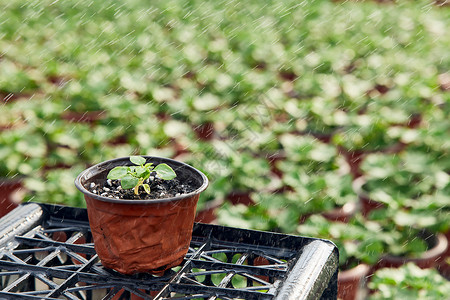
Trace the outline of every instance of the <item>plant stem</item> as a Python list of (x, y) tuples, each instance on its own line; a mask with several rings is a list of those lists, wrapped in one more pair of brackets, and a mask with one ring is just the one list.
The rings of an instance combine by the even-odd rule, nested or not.
[(143, 179), (140, 179), (136, 186), (134, 188), (134, 194), (137, 195), (138, 195), (139, 191), (138, 193), (139, 188), (143, 183)]

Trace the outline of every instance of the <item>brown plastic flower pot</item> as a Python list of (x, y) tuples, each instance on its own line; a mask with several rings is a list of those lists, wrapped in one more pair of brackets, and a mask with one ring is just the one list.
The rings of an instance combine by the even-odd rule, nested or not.
[(97, 110), (95, 111), (89, 111), (80, 113), (80, 112), (71, 111), (67, 111), (61, 115), (61, 119), (71, 122), (80, 123), (84, 123), (93, 124), (98, 121), (105, 118), (105, 111)]
[(349, 166), (351, 174), (352, 174), (355, 179), (360, 177), (362, 174), (360, 167), (366, 156), (369, 152), (370, 151), (358, 150), (349, 150), (343, 147), (339, 146), (338, 149), (339, 153), (344, 157), (346, 161)]
[(439, 258), (443, 256), (447, 248), (448, 242), (444, 234), (428, 234), (425, 232), (420, 235), (427, 243), (430, 249), (423, 253), (418, 257), (414, 258), (408, 257), (395, 256), (388, 254), (382, 257), (373, 268), (373, 273), (377, 270), (383, 268), (397, 268), (401, 266), (410, 262), (414, 263), (418, 266), (423, 269), (436, 267), (438, 262)]
[(359, 209), (358, 203), (354, 202), (349, 202), (342, 206), (343, 207), (338, 207), (332, 210), (321, 213), (321, 215), (330, 221), (348, 223), (352, 216), (354, 216)]
[(265, 157), (268, 162), (270, 166), (271, 172), (275, 174), (276, 176), (280, 178), (283, 176), (283, 172), (279, 169), (278, 164), (280, 162), (285, 160), (286, 158), (286, 153), (283, 151), (279, 151), (271, 154), (267, 153), (265, 156)]
[(21, 179), (16, 179), (0, 178), (0, 217), (4, 216), (15, 208), (20, 204), (20, 200), (13, 196), (15, 192), (19, 191), (22, 187), (22, 183)]
[(371, 199), (368, 194), (368, 193), (364, 191), (363, 186), (366, 182), (364, 176), (363, 176), (354, 180), (352, 186), (353, 184), (353, 189), (354, 191), (358, 196), (360, 204), (360, 210), (364, 217), (367, 217), (371, 211), (383, 208), (385, 207), (385, 204)]
[(217, 211), (223, 204), (224, 200), (222, 199), (216, 199), (212, 201), (207, 202), (204, 208), (196, 213), (195, 222), (206, 223), (212, 223), (216, 221), (217, 217)]
[(206, 141), (211, 140), (214, 138), (214, 134), (215, 130), (214, 127), (214, 123), (210, 122), (206, 122), (204, 123), (194, 127), (193, 129), (200, 140), (202, 140)]
[(359, 296), (364, 285), (366, 281), (366, 278), (370, 270), (370, 266), (364, 264), (360, 264), (355, 267), (351, 269), (340, 271), (338, 275), (338, 299), (347, 300), (352, 300), (359, 299), (358, 296)]
[(363, 215), (363, 216), (367, 217), (371, 211), (379, 209), (386, 207), (385, 204), (382, 203), (377, 201), (372, 200), (367, 194), (361, 194), (357, 197), (359, 197), (359, 199), (361, 207), (361, 211)]
[(242, 204), (246, 206), (251, 206), (255, 204), (254, 200), (251, 197), (251, 191), (244, 191), (236, 190), (231, 192), (227, 195), (227, 199), (234, 205)]
[(160, 273), (172, 267), (180, 264), (186, 255), (191, 240), (197, 201), (201, 192), (205, 190), (208, 184), (208, 180), (204, 174), (189, 165), (170, 159), (155, 157), (143, 156), (147, 161), (155, 164), (166, 163), (174, 169), (180, 182), (185, 182), (188, 178), (195, 182), (196, 188), (193, 192), (170, 198), (147, 200), (114, 199), (100, 196), (92, 193), (86, 188), (91, 182), (99, 183), (105, 181), (110, 170), (117, 166), (132, 165), (128, 157), (103, 162), (83, 171), (75, 180), (76, 187), (84, 194), (87, 206), (89, 221), (94, 241), (94, 246), (103, 266), (117, 271), (124, 274), (130, 274), (146, 272), (155, 273)]
[(449, 280), (450, 280), (450, 234), (450, 230), (446, 230), (448, 231), (444, 234), (447, 240), (447, 249), (443, 255), (439, 258), (438, 263), (438, 270), (442, 276), (443, 276)]

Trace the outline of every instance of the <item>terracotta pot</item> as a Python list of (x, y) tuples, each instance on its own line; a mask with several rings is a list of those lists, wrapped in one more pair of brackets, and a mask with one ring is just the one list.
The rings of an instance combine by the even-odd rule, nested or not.
[(98, 110), (100, 111), (87, 111), (83, 113), (72, 111), (67, 111), (61, 115), (61, 119), (71, 122), (82, 123), (87, 123), (91, 124), (95, 123), (100, 120), (105, 118), (105, 111), (104, 111)]
[[(250, 265), (257, 266), (265, 266), (270, 265), (270, 262), (265, 258), (260, 256), (253, 258), (253, 263), (250, 263)], [(257, 277), (264, 281), (269, 282), (270, 279), (269, 276), (259, 275), (255, 276)]]
[(409, 120), (406, 125), (407, 127), (412, 129), (415, 128), (419, 127), (422, 121), (422, 115), (419, 113), (414, 113), (416, 114), (412, 114)]
[(215, 129), (214, 128), (214, 124), (211, 122), (206, 122), (204, 123), (194, 127), (193, 129), (195, 132), (198, 138), (205, 141), (212, 140), (214, 136)]
[(340, 271), (338, 275), (338, 299), (346, 300), (350, 300), (359, 299), (358, 297), (362, 290), (362, 288), (365, 284), (366, 280), (366, 276), (368, 275), (371, 267), (365, 264), (360, 264), (353, 268), (348, 270)]
[(280, 194), (288, 192), (294, 192), (294, 188), (290, 186), (285, 185), (281, 186), (281, 187), (274, 190), (273, 191), (274, 194)]
[(185, 154), (189, 154), (190, 153), (189, 148), (188, 146), (182, 144), (174, 138), (171, 139), (171, 144), (173, 148), (174, 152), (173, 157), (177, 157)]
[(400, 141), (390, 146), (380, 150), (377, 152), (388, 154), (397, 154), (403, 152), (408, 146), (408, 144)]
[(426, 251), (420, 256), (415, 258), (395, 256), (387, 254), (381, 258), (379, 262), (378, 261), (374, 267), (374, 271), (383, 268), (397, 268), (407, 263), (411, 262), (423, 269), (428, 268), (434, 268), (437, 264), (439, 258), (443, 256), (447, 248), (448, 242), (446, 238), (443, 234), (437, 234), (437, 235), (429, 233), (424, 233), (420, 235), (425, 239), (430, 249)]
[(58, 75), (54, 74), (56, 75), (51, 75), (47, 77), (47, 80), (52, 84), (59, 87), (62, 87), (68, 83), (71, 79), (71, 78), (67, 76)]
[(18, 206), (21, 202), (20, 197), (13, 196), (21, 189), (22, 185), (22, 179), (17, 179), (1, 178), (0, 181), (0, 217), (4, 216)]
[(22, 99), (22, 100), (26, 100), (31, 99), (34, 95), (33, 93), (25, 92), (0, 92), (0, 99), (2, 99), (3, 104), (5, 104), (16, 101)]
[(386, 206), (382, 203), (372, 200), (365, 194), (360, 194), (359, 197), (358, 195), (361, 206), (361, 211), (363, 215), (363, 216), (367, 217), (371, 211), (385, 207)]
[(407, 121), (403, 122), (392, 123), (391, 126), (396, 127), (403, 127), (412, 129), (417, 128), (421, 125), (423, 117), (422, 116), (420, 113), (412, 113)]
[(338, 151), (345, 159), (350, 169), (351, 174), (353, 175), (353, 178), (357, 179), (363, 175), (362, 171), (360, 167), (364, 160), (366, 156), (372, 153), (399, 153), (403, 151), (407, 146), (407, 144), (400, 142), (396, 142), (391, 145), (381, 148), (374, 150), (368, 150), (370, 149), (365, 150), (361, 149), (349, 150), (342, 146), (338, 146)]
[[(450, 91), (450, 73), (446, 72), (448, 73), (442, 73), (438, 75), (438, 80), (440, 89), (443, 91)], [(435, 3), (440, 6), (449, 6), (450, 4), (448, 1), (444, 0), (435, 0)]]
[(128, 138), (126, 134), (125, 134), (118, 136), (107, 142), (109, 145), (113, 145), (114, 146), (127, 144), (129, 143)]
[(251, 192), (249, 191), (234, 191), (229, 194), (228, 194), (227, 198), (233, 205), (242, 204), (247, 205), (245, 206), (250, 206), (255, 204), (252, 198), (251, 197)]
[(217, 217), (216, 212), (219, 207), (223, 204), (223, 199), (216, 199), (216, 200), (206, 203), (205, 207), (201, 210), (196, 213), (195, 222), (208, 223), (212, 223), (217, 220), (216, 219)]
[(330, 211), (322, 212), (322, 216), (331, 221), (336, 222), (341, 222), (348, 223), (348, 222), (353, 215), (357, 212), (359, 208), (358, 203), (354, 202), (349, 202), (344, 205), (344, 206), (336, 208)]
[(295, 81), (298, 77), (298, 76), (294, 71), (288, 70), (280, 70), (279, 73), (280, 78), (287, 81)]
[(361, 150), (348, 150), (343, 147), (339, 146), (338, 149), (339, 153), (344, 157), (348, 165), (349, 165), (350, 171), (353, 176), (353, 178), (358, 178), (362, 176), (362, 173), (360, 169), (360, 165), (361, 165), (366, 155), (371, 152)]
[(273, 173), (280, 178), (282, 177), (283, 173), (278, 167), (277, 164), (280, 161), (282, 161), (286, 159), (286, 155), (284, 151), (280, 151), (272, 154), (266, 154), (265, 157), (267, 160), (270, 166), (271, 172)]
[(447, 249), (445, 252), (438, 261), (438, 270), (442, 276), (443, 276), (449, 280), (450, 280), (450, 230), (448, 230), (445, 234), (446, 239), (447, 237)]
[(366, 192), (362, 188), (365, 182), (365, 181), (364, 177), (359, 177), (353, 181), (353, 189), (358, 196), (360, 204), (360, 209), (363, 216), (367, 217), (371, 211), (385, 207), (386, 206), (382, 203), (372, 200)]
[(299, 217), (298, 222), (300, 225), (305, 223), (309, 217), (310, 217), (314, 214), (310, 213), (304, 213), (306, 214), (301, 214)]
[(189, 165), (171, 159), (147, 156), (143, 156), (147, 161), (156, 164), (165, 163), (171, 166), (177, 174), (177, 179), (182, 182), (192, 180), (197, 187), (193, 192), (170, 198), (147, 200), (137, 200), (115, 199), (99, 196), (88, 191), (85, 187), (92, 182), (103, 182), (111, 169), (117, 166), (132, 165), (128, 157), (120, 158), (100, 163), (85, 170), (76, 178), (75, 185), (84, 195), (86, 201), (89, 221), (96, 251), (104, 266), (124, 274), (130, 274), (142, 272), (160, 273), (182, 262), (187, 251), (191, 240), (197, 201), (201, 192), (205, 190), (208, 184), (208, 180), (204, 174)]
[(11, 130), (17, 127), (16, 124), (0, 124), (0, 132), (5, 131)]
[(308, 133), (318, 140), (324, 143), (329, 144), (330, 144), (332, 139), (334, 135), (336, 130), (334, 130), (332, 131), (327, 133), (323, 132), (316, 132), (312, 131)]
[(68, 169), (72, 168), (72, 165), (67, 164), (60, 162), (57, 163), (53, 165), (51, 165), (47, 164), (42, 167), (42, 171), (43, 169), (44, 173), (47, 173), (48, 171), (64, 169)]

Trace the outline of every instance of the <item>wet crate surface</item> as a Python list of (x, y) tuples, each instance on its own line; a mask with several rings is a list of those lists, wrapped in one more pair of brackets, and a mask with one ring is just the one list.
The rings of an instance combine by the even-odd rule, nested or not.
[(294, 296), (295, 299), (306, 299), (315, 295), (317, 299), (334, 299), (337, 291), (337, 250), (331, 243), (321, 240), (271, 233), (196, 223), (194, 227), (193, 238), (188, 252), (182, 264), (158, 276), (148, 274), (122, 275), (114, 271), (103, 268), (96, 254), (85, 209), (30, 203), (20, 207), (0, 220), (0, 285), (0, 299), (182, 299), (282, 299)]

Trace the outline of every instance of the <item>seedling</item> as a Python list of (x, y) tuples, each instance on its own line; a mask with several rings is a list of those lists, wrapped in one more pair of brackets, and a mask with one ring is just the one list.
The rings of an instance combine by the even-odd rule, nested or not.
[(124, 189), (129, 189), (134, 188), (134, 194), (138, 195), (139, 191), (139, 187), (142, 186), (147, 194), (150, 194), (150, 186), (146, 183), (144, 183), (150, 176), (152, 172), (156, 172), (156, 176), (164, 180), (171, 180), (175, 178), (176, 174), (172, 168), (168, 165), (164, 163), (160, 164), (155, 167), (152, 163), (146, 163), (146, 159), (140, 156), (131, 156), (130, 161), (137, 166), (119, 166), (112, 169), (109, 173), (107, 178), (113, 180), (119, 179), (121, 183), (121, 187)]

